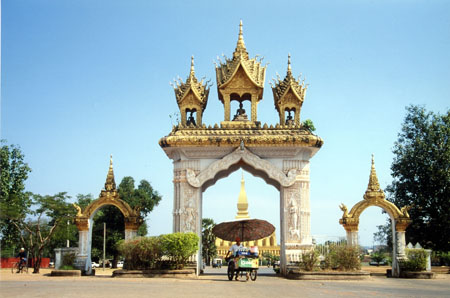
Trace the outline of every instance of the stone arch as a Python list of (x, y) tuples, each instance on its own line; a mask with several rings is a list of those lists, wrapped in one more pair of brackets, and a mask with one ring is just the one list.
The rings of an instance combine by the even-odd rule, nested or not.
[(102, 190), (98, 199), (90, 203), (84, 210), (76, 204), (73, 204), (77, 211), (75, 218), (75, 223), (79, 232), (79, 242), (78, 253), (75, 266), (84, 271), (89, 275), (92, 271), (91, 258), (92, 233), (93, 227), (93, 218), (97, 211), (103, 207), (109, 205), (114, 206), (120, 210), (124, 217), (125, 231), (125, 239), (127, 240), (136, 237), (138, 228), (142, 224), (143, 220), (140, 214), (140, 207), (133, 209), (125, 201), (121, 200), (117, 191), (115, 183), (111, 156), (110, 165), (105, 185), (105, 189)]
[(231, 153), (221, 159), (214, 162), (197, 175), (193, 169), (186, 169), (186, 175), (188, 183), (192, 186), (198, 188), (202, 187), (202, 191), (213, 185), (218, 181), (241, 167), (258, 177), (262, 178), (266, 182), (279, 190), (281, 186), (284, 187), (291, 187), (295, 182), (297, 174), (297, 169), (289, 169), (287, 175), (281, 170), (268, 161), (260, 158), (260, 157), (253, 153), (242, 144)]
[(354, 205), (349, 213), (347, 207), (342, 203), (340, 207), (343, 212), (343, 216), (339, 221), (346, 231), (347, 235), (347, 244), (352, 245), (358, 245), (358, 234), (359, 218), (363, 211), (369, 207), (374, 206), (380, 207), (389, 214), (392, 223), (393, 241), (393, 252), (392, 275), (398, 277), (400, 274), (399, 261), (406, 258), (405, 253), (405, 232), (407, 227), (411, 222), (408, 212), (410, 208), (409, 206), (405, 206), (400, 209), (394, 204), (386, 200), (384, 192), (380, 188), (376, 174), (373, 157), (372, 158), (372, 164), (368, 187), (364, 195), (364, 199)]

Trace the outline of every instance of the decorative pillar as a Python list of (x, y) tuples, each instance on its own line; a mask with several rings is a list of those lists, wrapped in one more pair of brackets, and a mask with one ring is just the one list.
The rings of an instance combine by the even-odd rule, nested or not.
[(139, 218), (135, 217), (128, 217), (130, 218), (125, 218), (125, 240), (130, 240), (136, 237), (138, 229), (141, 224), (141, 222), (139, 222)]
[(199, 162), (196, 160), (182, 160), (174, 162), (174, 193), (173, 232), (181, 232), (185, 233), (190, 232), (196, 233), (199, 237), (199, 249), (196, 255), (193, 257), (197, 264), (197, 276), (200, 272), (202, 263), (201, 256), (201, 234), (202, 230), (201, 226), (202, 214), (202, 191), (201, 187), (194, 187), (189, 184), (186, 177), (187, 169), (192, 169), (198, 173)]
[(187, 121), (187, 112), (185, 108), (184, 110), (180, 110), (181, 118), (181, 123), (182, 125), (186, 125)]
[(231, 106), (230, 108), (231, 95), (227, 93), (225, 93), (223, 94), (224, 104), (224, 121), (230, 121), (230, 112)]
[(347, 241), (347, 245), (352, 246), (357, 246), (358, 244), (358, 223), (354, 223), (350, 224), (344, 224), (344, 228), (346, 231)]
[(75, 219), (75, 223), (78, 229), (79, 233), (78, 249), (78, 253), (76, 257), (74, 266), (80, 270), (84, 270), (86, 264), (87, 256), (88, 258), (89, 242), (89, 219), (86, 217), (80, 217), (82, 218), (77, 218)]
[(399, 219), (392, 221), (392, 225), (393, 235), (395, 235), (395, 240), (393, 244), (394, 248), (393, 255), (394, 255), (392, 267), (392, 277), (399, 277), (401, 273), (401, 269), (400, 266), (401, 262), (407, 259), (405, 251), (406, 245), (405, 232), (406, 234), (406, 228), (411, 221), (400, 218)]
[(294, 121), (295, 125), (300, 125), (300, 107), (298, 108), (296, 108), (295, 111)]
[(279, 109), (280, 109), (279, 115), (280, 119), (280, 125), (284, 125), (286, 121), (285, 120), (285, 116), (284, 105), (280, 105)]
[(257, 105), (258, 103), (257, 98), (257, 94), (252, 93), (254, 94), (251, 95), (251, 121), (257, 121)]

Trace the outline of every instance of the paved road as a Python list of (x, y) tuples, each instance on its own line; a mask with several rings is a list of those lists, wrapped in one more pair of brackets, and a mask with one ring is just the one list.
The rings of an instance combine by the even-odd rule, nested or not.
[(0, 297), (74, 297), (78, 298), (85, 297), (107, 298), (114, 297), (128, 298), (135, 297), (228, 297), (249, 297), (253, 298), (262, 297), (383, 297), (450, 297), (450, 280), (449, 275), (440, 275), (438, 279), (429, 280), (394, 279), (382, 277), (373, 277), (369, 280), (361, 281), (299, 281), (289, 280), (270, 275), (260, 275), (255, 282), (235, 281), (228, 281), (223, 270), (206, 270), (206, 274), (197, 279), (147, 278), (111, 278), (107, 276), (68, 278), (29, 275), (17, 275), (13, 277), (3, 272), (0, 276)]

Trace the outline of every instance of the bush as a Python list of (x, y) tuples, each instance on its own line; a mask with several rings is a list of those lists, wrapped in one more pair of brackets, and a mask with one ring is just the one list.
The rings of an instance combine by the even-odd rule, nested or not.
[(339, 245), (330, 245), (328, 254), (325, 257), (325, 259), (322, 265), (323, 269), (335, 269), (343, 271), (347, 271), (360, 270), (361, 266), (360, 257), (360, 252), (359, 247), (355, 246)]
[(405, 271), (422, 271), (426, 270), (427, 256), (427, 252), (423, 249), (406, 249), (406, 255), (408, 259), (400, 262), (400, 268)]
[(300, 263), (300, 269), (303, 270), (308, 271), (312, 271), (316, 266), (318, 262), (319, 258), (319, 254), (317, 251), (313, 250), (311, 250), (303, 253), (301, 259), (302, 259)]
[(381, 252), (375, 252), (370, 256), (372, 261), (377, 263), (377, 266), (379, 266), (381, 262), (383, 262), (385, 259), (385, 254)]
[(174, 266), (175, 269), (182, 269), (186, 265), (189, 258), (198, 250), (198, 246), (199, 238), (197, 234), (193, 233), (175, 233), (171, 234), (161, 235), (161, 247), (164, 255), (167, 256)]
[(124, 269), (168, 269), (181, 269), (186, 265), (188, 260), (198, 249), (198, 245), (199, 237), (193, 233), (175, 233), (173, 234), (168, 234), (155, 237), (141, 237), (126, 241), (122, 240), (118, 242), (118, 250), (125, 260), (124, 265)]

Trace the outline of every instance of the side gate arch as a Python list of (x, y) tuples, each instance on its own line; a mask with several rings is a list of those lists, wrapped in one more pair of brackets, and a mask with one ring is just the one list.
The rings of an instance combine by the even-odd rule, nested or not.
[(138, 228), (142, 224), (143, 220), (140, 215), (139, 207), (131, 208), (128, 203), (120, 199), (116, 186), (114, 177), (113, 166), (111, 156), (110, 164), (105, 184), (105, 188), (101, 190), (100, 197), (92, 202), (83, 210), (77, 204), (73, 204), (77, 211), (75, 222), (79, 232), (79, 241), (78, 254), (76, 260), (76, 267), (82, 270), (89, 275), (92, 271), (91, 258), (93, 219), (98, 210), (107, 205), (111, 205), (116, 207), (120, 210), (124, 217), (125, 229), (125, 241), (136, 237)]
[(376, 206), (381, 208), (389, 214), (391, 220), (393, 240), (392, 276), (397, 277), (400, 275), (399, 261), (406, 259), (405, 250), (406, 245), (405, 238), (405, 233), (406, 229), (411, 222), (408, 212), (410, 208), (408, 205), (400, 209), (394, 204), (386, 200), (384, 192), (380, 187), (376, 173), (373, 155), (368, 187), (363, 197), (363, 200), (355, 204), (349, 213), (347, 207), (342, 203), (340, 207), (344, 214), (339, 221), (346, 231), (348, 245), (354, 246), (358, 245), (358, 235), (359, 217), (365, 209), (371, 206)]

